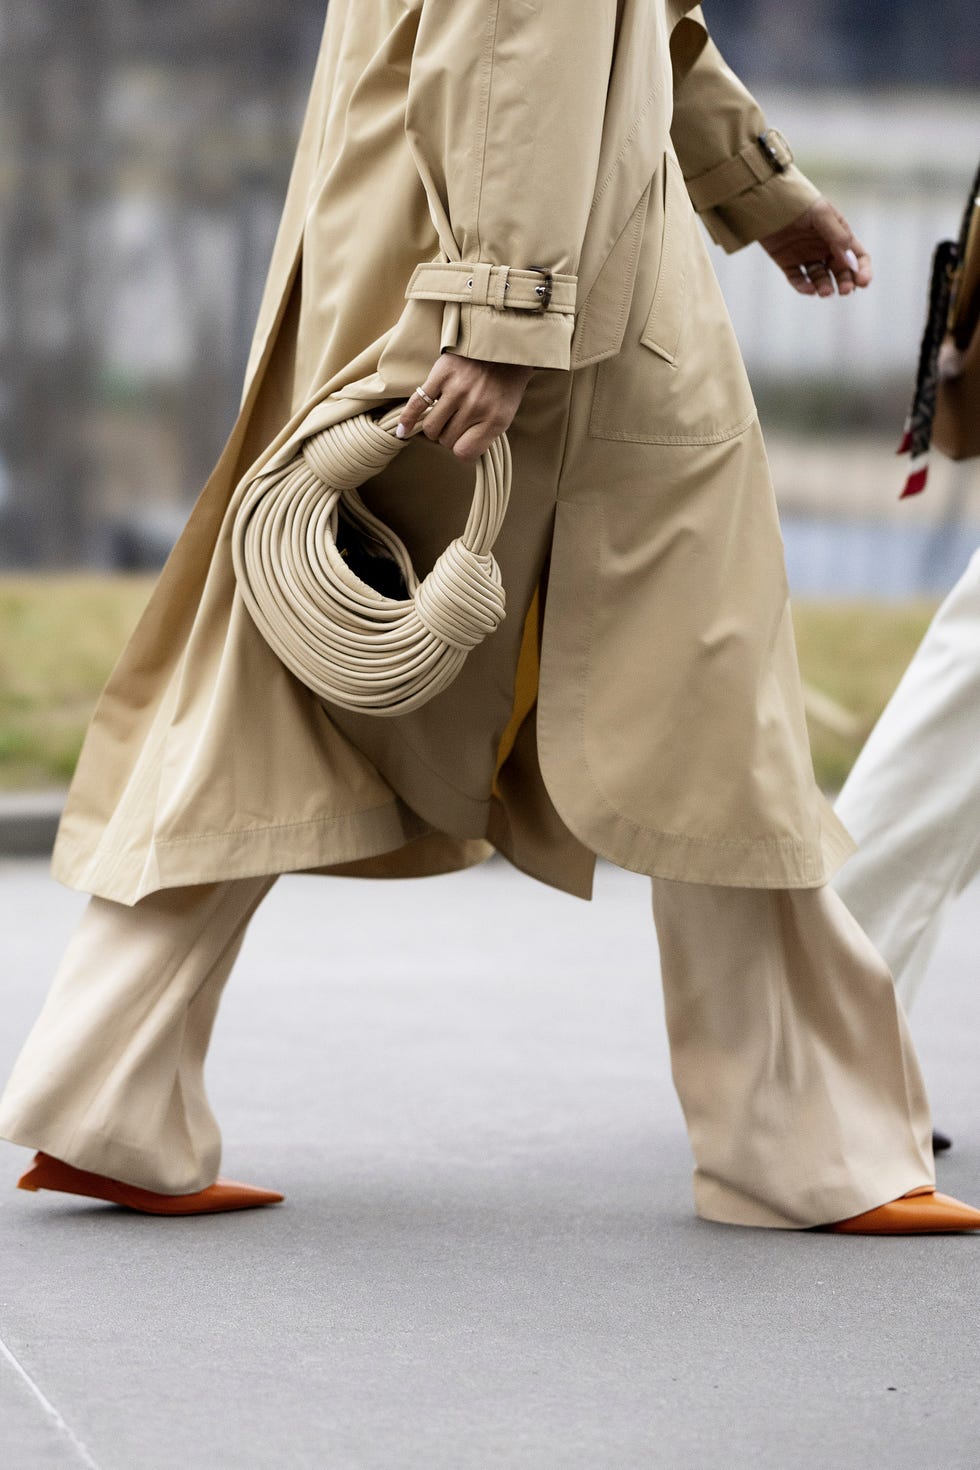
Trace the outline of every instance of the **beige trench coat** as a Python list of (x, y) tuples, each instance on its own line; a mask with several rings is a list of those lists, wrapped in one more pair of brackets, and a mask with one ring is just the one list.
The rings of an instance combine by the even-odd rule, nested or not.
[[(727, 250), (793, 219), (817, 192), (792, 165), (777, 171), (756, 140), (766, 120), (709, 41), (700, 9), (666, 0), (333, 0), (259, 319), (239, 419), (94, 714), (56, 843), (53, 872), (66, 883), (129, 904), (157, 888), (295, 869), (417, 875), (462, 866), (499, 849), (526, 872), (588, 897), (595, 853), (636, 871), (727, 886), (806, 887), (823, 883), (852, 846), (813, 782), (774, 501), (752, 398), (694, 210)], [(234, 583), (228, 539), (237, 501), (254, 475), (289, 461), (308, 433), (378, 403), (406, 398), (442, 350), (537, 368), (510, 432), (515, 477), (511, 508), (497, 550), (509, 604), (504, 626), (472, 654), (454, 686), (415, 714), (384, 721), (324, 707), (277, 662), (250, 621)], [(421, 572), (463, 525), (473, 469), (420, 436), (369, 486), (365, 496), (405, 537)], [(545, 313), (502, 304), (502, 269), (534, 265), (556, 274), (554, 299)]]

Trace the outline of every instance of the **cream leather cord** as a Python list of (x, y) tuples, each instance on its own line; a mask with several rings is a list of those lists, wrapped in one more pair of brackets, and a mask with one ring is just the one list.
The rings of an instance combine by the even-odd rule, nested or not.
[[(368, 509), (357, 489), (387, 466), (415, 433), (400, 441), (394, 433), (402, 405), (378, 417), (366, 411), (310, 436), (287, 466), (253, 481), (237, 510), (231, 538), (234, 569), (243, 600), (262, 636), (287, 668), (322, 700), (352, 710), (390, 717), (414, 710), (445, 689), (458, 673), (469, 651), (497, 628), (505, 615), (505, 594), (492, 551), (507, 509), (511, 480), (511, 455), (506, 435), (501, 435), (477, 461), (474, 497), (465, 529), (441, 554), (429, 574), (419, 581), (404, 543)], [(385, 596), (354, 573), (337, 545), (340, 512), (369, 546), (373, 543), (396, 564), (409, 596), (400, 600)]]

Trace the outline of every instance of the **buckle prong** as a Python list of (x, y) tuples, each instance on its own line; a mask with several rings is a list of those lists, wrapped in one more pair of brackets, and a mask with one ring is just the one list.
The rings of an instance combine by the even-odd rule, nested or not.
[(770, 129), (766, 132), (758, 135), (756, 141), (764, 156), (775, 173), (784, 173), (788, 164), (777, 148), (770, 135)]
[(552, 299), (553, 289), (553, 274), (549, 269), (537, 266), (531, 266), (527, 268), (541, 274), (545, 277), (544, 284), (534, 287), (534, 294), (540, 298), (540, 305), (534, 309), (540, 312), (546, 312)]

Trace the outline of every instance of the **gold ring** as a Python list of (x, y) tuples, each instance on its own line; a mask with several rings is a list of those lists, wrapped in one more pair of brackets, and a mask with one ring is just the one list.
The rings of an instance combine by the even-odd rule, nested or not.
[(423, 398), (430, 408), (435, 405), (438, 400), (427, 394), (423, 387), (419, 386), (413, 390)]

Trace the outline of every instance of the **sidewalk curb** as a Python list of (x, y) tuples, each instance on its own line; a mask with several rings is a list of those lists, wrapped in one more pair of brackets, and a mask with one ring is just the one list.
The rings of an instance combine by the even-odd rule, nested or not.
[(61, 789), (19, 793), (0, 793), (0, 857), (46, 857), (50, 855), (67, 792)]

